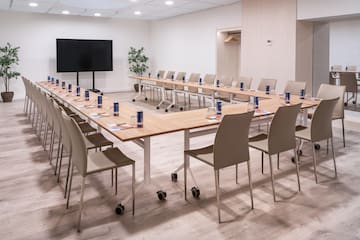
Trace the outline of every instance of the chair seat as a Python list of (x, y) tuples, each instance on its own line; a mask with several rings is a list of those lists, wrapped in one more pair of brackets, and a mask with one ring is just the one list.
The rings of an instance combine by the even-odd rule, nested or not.
[(93, 127), (88, 123), (82, 123), (80, 124), (79, 125), (80, 130), (81, 128), (82, 133), (87, 134), (87, 133), (96, 132), (96, 129)]
[(298, 125), (300, 126), (296, 126), (296, 129), (295, 134), (296, 138), (305, 139), (303, 140), (311, 141), (311, 135), (310, 128), (304, 126)]
[(186, 152), (184, 153), (199, 160), (211, 166), (214, 166), (214, 160), (213, 145), (211, 145), (203, 148), (191, 150), (187, 150), (183, 152)]
[(81, 123), (87, 122), (85, 120), (78, 115), (74, 113), (75, 114), (69, 115), (69, 116), (75, 120), (78, 124)]
[(251, 147), (267, 153), (268, 153), (268, 135), (264, 133), (249, 138), (249, 146)]
[(87, 149), (97, 148), (100, 147), (113, 145), (113, 142), (110, 141), (103, 136), (103, 134), (99, 133), (94, 133), (96, 134), (92, 134), (85, 137), (85, 142)]
[(250, 97), (249, 96), (239, 95), (235, 95), (232, 100), (242, 102), (248, 102), (250, 101)]
[(101, 152), (98, 152), (92, 153), (88, 155), (87, 170), (87, 174), (90, 174), (110, 169), (129, 165), (136, 163), (131, 159), (126, 156), (117, 148), (112, 148)]

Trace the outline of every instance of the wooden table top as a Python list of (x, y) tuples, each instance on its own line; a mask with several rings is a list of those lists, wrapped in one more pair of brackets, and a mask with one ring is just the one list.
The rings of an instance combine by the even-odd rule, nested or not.
[[(80, 97), (76, 97), (75, 88), (72, 93), (68, 93), (67, 89), (62, 90), (61, 86), (56, 87), (55, 85), (47, 82), (37, 82), (38, 85), (59, 98), (84, 115), (117, 138), (123, 141), (128, 141), (153, 136), (179, 131), (208, 126), (218, 125), (219, 121), (206, 119), (207, 109), (202, 109), (164, 114), (157, 114), (144, 110), (144, 118), (143, 128), (131, 128), (122, 130), (114, 131), (110, 125), (126, 123), (131, 123), (131, 118), (133, 115), (136, 119), (136, 112), (142, 110), (140, 107), (132, 107), (125, 103), (119, 103), (119, 117), (113, 117), (113, 106), (114, 100), (108, 97), (103, 96), (102, 108), (97, 108), (97, 98), (98, 94), (89, 91), (90, 101), (85, 101), (84, 96), (84, 89), (81, 88)], [(281, 96), (268, 95), (272, 98), (259, 101), (259, 109), (254, 118), (274, 114), (279, 106), (283, 105), (284, 101)], [(239, 104), (229, 104), (222, 107), (223, 115), (241, 113), (248, 111), (248, 103), (241, 103)], [(302, 103), (302, 108), (309, 108), (318, 105), (319, 100), (307, 99), (309, 100), (300, 100), (298, 96), (291, 96), (291, 104)], [(107, 113), (109, 116), (98, 117), (93, 115)]]

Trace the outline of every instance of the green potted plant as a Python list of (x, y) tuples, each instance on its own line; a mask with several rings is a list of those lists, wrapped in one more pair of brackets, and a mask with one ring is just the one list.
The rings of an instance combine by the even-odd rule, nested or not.
[[(144, 53), (144, 47), (142, 47), (139, 49), (133, 48), (135, 47), (130, 47), (130, 49), (128, 53), (128, 58), (129, 68), (130, 72), (134, 73), (139, 76), (142, 76), (149, 67), (148, 67), (147, 63), (149, 59)], [(138, 92), (139, 88), (139, 86), (138, 84), (134, 84), (135, 91)]]
[(7, 43), (5, 47), (0, 47), (0, 77), (3, 78), (5, 87), (5, 92), (1, 92), (1, 95), (3, 102), (11, 102), (13, 98), (14, 94), (14, 92), (9, 91), (10, 89), (10, 80), (14, 78), (18, 79), (17, 78), (20, 74), (19, 72), (13, 71), (14, 65), (18, 65), (19, 61), (18, 52), (20, 47), (14, 47), (9, 43)]

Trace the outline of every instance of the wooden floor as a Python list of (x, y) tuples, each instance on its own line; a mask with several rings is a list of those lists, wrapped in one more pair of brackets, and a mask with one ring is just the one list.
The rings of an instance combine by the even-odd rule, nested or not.
[[(222, 216), (225, 223), (217, 224), (217, 217), (213, 171), (207, 166), (192, 160), (191, 165), (201, 190), (201, 196), (198, 201), (190, 197), (188, 202), (184, 201), (183, 186), (183, 171), (180, 172), (178, 183), (171, 183), (170, 174), (183, 160), (183, 133), (176, 133), (152, 138), (152, 174), (154, 186), (140, 189), (136, 194), (136, 213), (134, 218), (131, 214), (131, 203), (125, 203), (126, 213), (120, 217), (113, 212), (117, 203), (122, 201), (130, 192), (131, 169), (120, 169), (119, 174), (119, 194), (114, 196), (109, 173), (103, 173), (90, 177), (86, 182), (85, 203), (81, 233), (77, 233), (75, 227), (79, 196), (79, 178), (75, 176), (70, 209), (66, 210), (63, 194), (66, 165), (64, 164), (61, 185), (57, 183), (53, 172), (54, 166), (50, 165), (45, 152), (22, 111), (23, 102), (17, 101), (9, 104), (0, 103), (0, 239), (157, 239), (333, 239), (360, 239), (360, 166), (359, 123), (347, 122), (347, 147), (343, 149), (338, 127), (334, 128), (338, 173), (338, 179), (334, 179), (333, 163), (327, 154), (323, 143), (319, 155), (320, 159), (318, 168), (320, 184), (315, 184), (312, 168), (311, 149), (309, 145), (305, 145), (303, 151), (305, 155), (301, 160), (301, 181), (302, 191), (298, 194), (294, 166), (290, 161), (291, 153), (281, 154), (280, 170), (276, 170), (276, 189), (278, 202), (273, 202), (269, 174), (268, 161), (265, 162), (265, 175), (260, 174), (260, 152), (251, 151), (255, 209), (250, 211), (250, 199), (248, 190), (246, 165), (239, 167), (240, 183), (235, 185), (235, 168), (224, 169), (220, 175), (223, 199)], [(141, 149), (133, 143), (122, 143), (117, 141), (116, 145), (136, 161), (136, 177), (140, 182), (143, 172), (143, 154)], [(210, 144), (213, 140), (213, 135), (196, 138), (191, 144), (192, 148)], [(167, 191), (167, 201), (159, 202), (155, 193), (159, 188)], [(120, 99), (124, 99), (124, 95), (115, 95)], [(143, 107), (145, 103), (134, 103)]]

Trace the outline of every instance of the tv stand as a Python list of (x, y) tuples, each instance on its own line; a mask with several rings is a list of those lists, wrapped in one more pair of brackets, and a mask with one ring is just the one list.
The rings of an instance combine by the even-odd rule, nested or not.
[(95, 88), (95, 71), (93, 71), (92, 74), (92, 89), (88, 89), (91, 91), (95, 93), (100, 93), (100, 90), (96, 89)]

